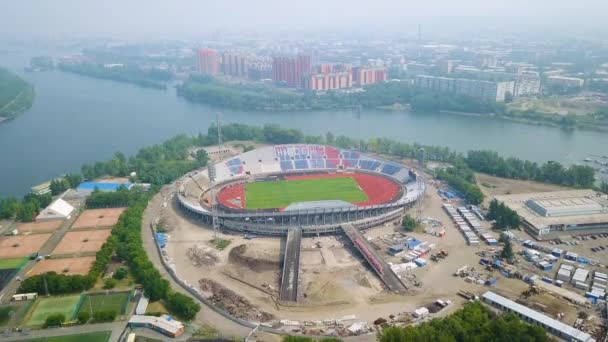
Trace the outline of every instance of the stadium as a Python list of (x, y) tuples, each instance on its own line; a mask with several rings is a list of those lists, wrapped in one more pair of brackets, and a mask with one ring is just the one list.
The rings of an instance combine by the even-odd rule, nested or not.
[(204, 169), (194, 171), (179, 179), (178, 203), (189, 215), (208, 224), (212, 223), (215, 214), (217, 223), (222, 229), (266, 235), (285, 236), (290, 228), (301, 228), (303, 236), (335, 233), (343, 225), (350, 224), (359, 229), (369, 228), (400, 217), (405, 209), (413, 206), (424, 191), (425, 184), (416, 173), (406, 167), (387, 160), (355, 151), (329, 146), (305, 144), (266, 146), (235, 156)]

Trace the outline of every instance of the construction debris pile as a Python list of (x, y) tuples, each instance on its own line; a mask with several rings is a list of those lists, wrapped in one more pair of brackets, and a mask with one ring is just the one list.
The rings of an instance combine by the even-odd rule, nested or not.
[(485, 274), (477, 270), (473, 267), (468, 267), (470, 266), (466, 265), (457, 270), (453, 275), (459, 277), (464, 278), (465, 282), (472, 283), (480, 285), (485, 285), (494, 286), (496, 283), (496, 278)]
[(215, 254), (212, 249), (205, 247), (202, 248), (196, 245), (194, 245), (188, 249), (186, 255), (191, 261), (193, 265), (197, 267), (203, 266), (212, 266), (216, 264), (219, 260)]
[(220, 307), (235, 317), (245, 320), (263, 322), (267, 322), (275, 318), (272, 314), (262, 311), (255, 307), (246, 299), (237, 294), (231, 290), (212, 280), (203, 278), (199, 280), (199, 286), (202, 291), (202, 295), (206, 297), (216, 305)]
[(306, 335), (313, 336), (324, 335), (345, 337), (348, 336), (355, 336), (368, 333), (374, 330), (365, 323), (366, 322), (356, 320), (356, 315), (349, 315), (338, 319), (329, 319), (314, 321), (306, 321), (280, 320), (279, 322), (282, 327), (296, 333), (302, 333)]

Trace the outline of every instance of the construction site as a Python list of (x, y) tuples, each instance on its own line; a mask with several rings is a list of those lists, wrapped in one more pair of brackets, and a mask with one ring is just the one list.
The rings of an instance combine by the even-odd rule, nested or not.
[[(329, 235), (306, 236), (298, 228), (290, 228), (284, 237), (256, 235), (213, 226), (211, 222), (205, 225), (183, 211), (175, 193), (180, 182), (167, 187), (152, 200), (146, 214), (156, 227), (163, 227), (163, 232), (155, 235), (161, 257), (178, 280), (217, 308), (240, 320), (257, 323), (294, 334), (348, 336), (375, 333), (382, 322), (408, 324), (448, 315), (462, 307), (463, 303), (480, 298), (488, 290), (572, 327), (591, 333), (601, 333), (605, 307), (591, 304), (583, 292), (573, 293), (574, 285), (561, 287), (542, 280), (551, 272), (539, 269), (538, 260), (531, 262), (525, 256), (524, 231), (516, 231), (512, 239), (515, 257), (507, 262), (498, 262), (502, 243), (498, 242), (499, 233), (491, 229), (492, 223), (486, 220), (478, 207), (465, 207), (462, 199), (451, 195), (445, 184), (426, 176), (429, 185), (415, 207), (403, 209), (402, 214), (390, 221), (362, 229), (348, 223), (340, 225), (339, 231)], [(406, 214), (417, 219), (418, 227), (412, 231), (403, 230), (402, 218)], [(596, 263), (592, 270), (600, 270), (606, 266)]]

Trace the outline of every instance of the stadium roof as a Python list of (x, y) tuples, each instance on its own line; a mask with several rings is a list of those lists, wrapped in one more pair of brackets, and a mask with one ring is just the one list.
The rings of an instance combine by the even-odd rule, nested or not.
[(562, 334), (581, 342), (590, 342), (595, 341), (590, 334), (586, 333), (531, 309), (508, 299), (490, 291), (488, 291), (481, 296), (486, 300), (499, 305), (510, 310), (533, 320)]
[(347, 208), (356, 207), (354, 204), (339, 200), (325, 200), (323, 201), (313, 201), (293, 203), (286, 207), (283, 211), (295, 211), (302, 210), (321, 209), (325, 208), (329, 209), (342, 208)]

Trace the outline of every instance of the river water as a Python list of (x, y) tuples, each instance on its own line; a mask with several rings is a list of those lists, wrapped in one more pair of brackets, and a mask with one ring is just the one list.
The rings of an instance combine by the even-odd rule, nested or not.
[[(15, 119), (0, 124), (0, 196), (22, 196), (33, 185), (64, 173), (78, 171), (83, 163), (108, 159), (118, 150), (131, 155), (141, 147), (160, 142), (179, 133), (194, 134), (205, 131), (214, 120), (219, 109), (199, 104), (190, 103), (176, 96), (174, 88), (164, 91), (115, 82), (95, 79), (57, 71), (26, 73), (22, 71), (31, 56), (25, 52), (0, 52), (0, 64), (18, 73), (35, 86), (36, 98), (32, 108)], [(537, 161), (555, 160), (566, 163), (579, 161), (589, 154), (608, 155), (608, 134), (586, 131), (565, 131), (557, 128), (528, 125), (482, 118), (438, 113), (429, 114), (375, 110), (364, 110), (360, 120), (349, 110), (340, 110), (309, 112), (260, 112), (221, 110), (223, 123), (236, 122), (255, 125), (273, 123), (301, 129), (306, 134), (323, 134), (328, 131), (362, 138), (385, 137), (405, 142), (445, 146), (460, 151), (475, 149), (492, 149), (502, 154)]]

